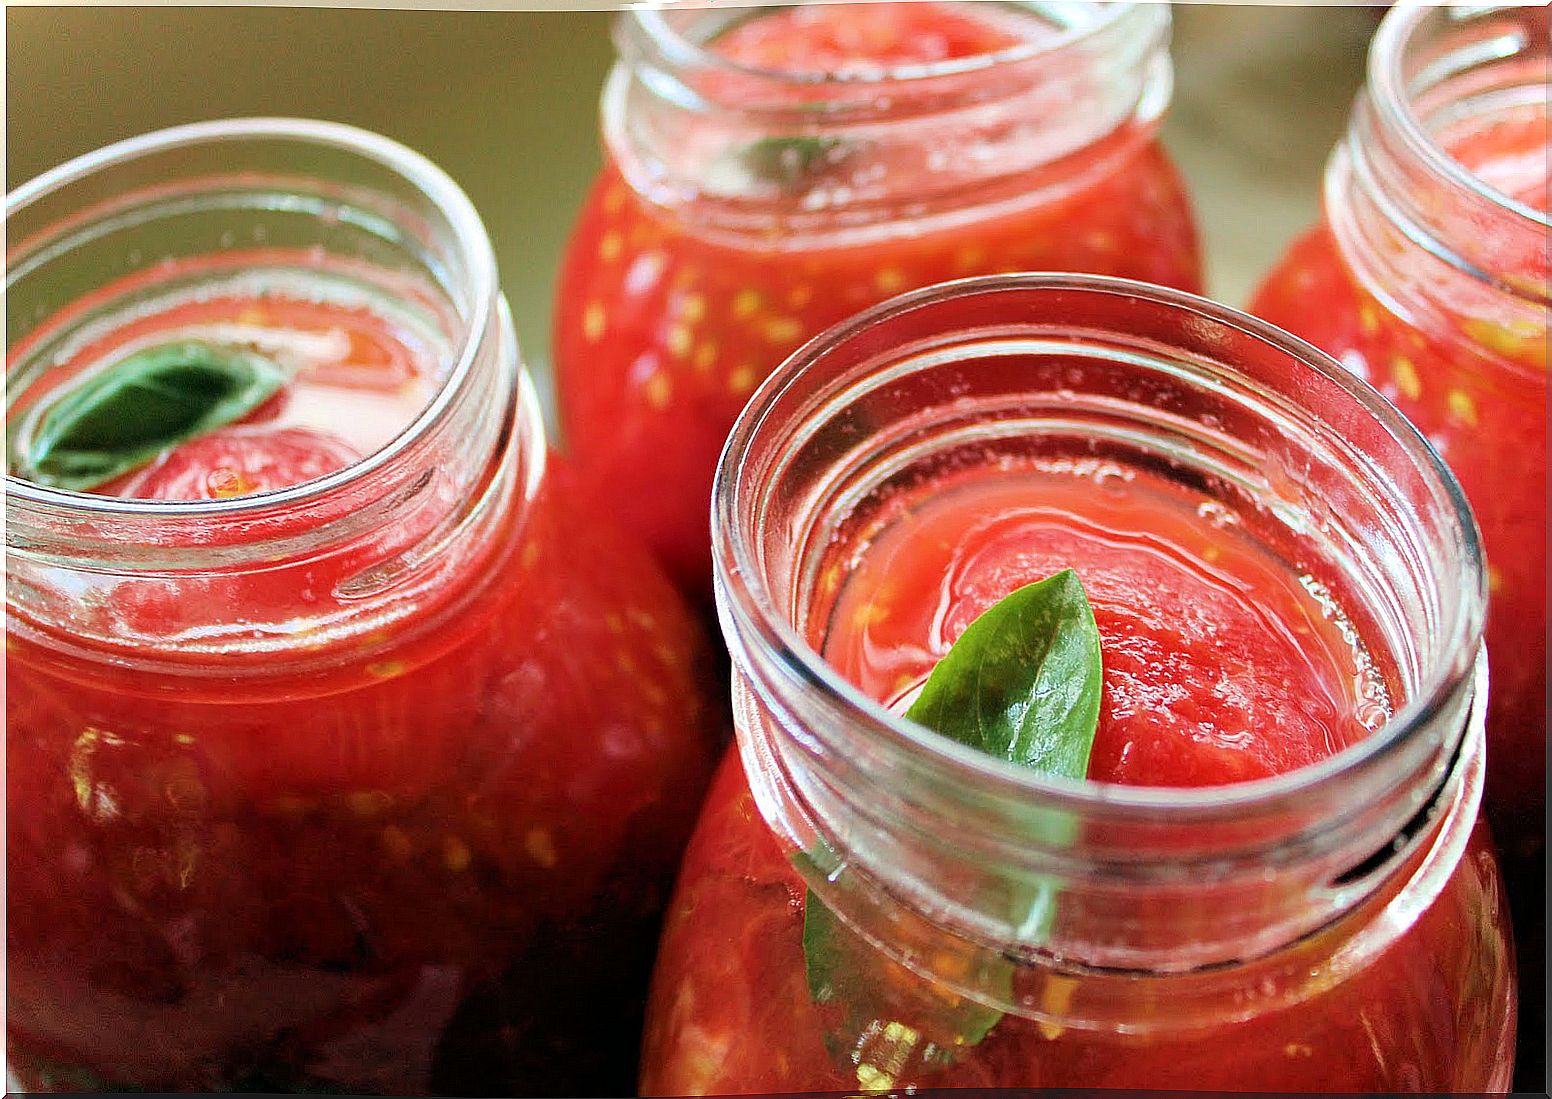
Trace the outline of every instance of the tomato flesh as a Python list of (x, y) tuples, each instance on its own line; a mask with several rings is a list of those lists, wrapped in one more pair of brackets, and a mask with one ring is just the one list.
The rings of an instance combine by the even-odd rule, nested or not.
[[(1232, 531), (1232, 513), (1140, 477), (1096, 490), (1094, 479), (1001, 471), (994, 477), (947, 479), (934, 485), (933, 496), (869, 544), (849, 571), (824, 640), (825, 658), (866, 693), (896, 706), (918, 687), (971, 621), (1007, 593), (1073, 566), (1083, 582), (1100, 631), (1104, 672), (1101, 712), (1088, 778), (1134, 785), (1203, 786), (1262, 778), (1313, 763), (1359, 740), (1389, 716), (1389, 693), (1364, 650), (1342, 640), (1340, 625), (1284, 565)], [(1222, 526), (1204, 523), (1196, 507), (1221, 517)]]
[(884, 69), (951, 61), (995, 52), (1016, 45), (1021, 39), (987, 19), (936, 2), (904, 4), (828, 5), (796, 6), (739, 24), (713, 41), (712, 48), (720, 56), (747, 66), (788, 73), (867, 74)]

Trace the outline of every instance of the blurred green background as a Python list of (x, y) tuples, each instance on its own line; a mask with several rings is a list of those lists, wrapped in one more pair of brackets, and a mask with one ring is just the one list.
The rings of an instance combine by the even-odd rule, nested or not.
[[(438, 161), (469, 192), (491, 233), (526, 355), (544, 383), (554, 274), (565, 236), (598, 162), (597, 101), (612, 55), (611, 14), (596, 12), (415, 12), (353, 9), (28, 7), (6, 9), (7, 189), (70, 157), (146, 130), (207, 118), (252, 115), (310, 116), (353, 123), (398, 139)], [(1211, 293), (1238, 304), (1293, 233), (1317, 216), (1319, 173), (1361, 81), (1364, 49), (1377, 20), (1372, 9), (1329, 7), (1249, 7), (1199, 4), (1176, 7), (1176, 95), (1164, 136), (1193, 188), (1207, 246)]]

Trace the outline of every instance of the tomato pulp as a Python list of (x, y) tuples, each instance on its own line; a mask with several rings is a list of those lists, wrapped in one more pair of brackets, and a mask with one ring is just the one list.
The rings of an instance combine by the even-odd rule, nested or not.
[[(555, 355), (560, 415), (569, 447), (598, 502), (651, 545), (685, 590), (704, 597), (709, 575), (707, 517), (713, 468), (731, 424), (758, 382), (804, 341), (847, 316), (905, 290), (972, 275), (1021, 270), (1068, 270), (1127, 276), (1193, 290), (1201, 283), (1194, 229), (1182, 183), (1151, 136), (1152, 122), (1128, 121), (1096, 142), (1025, 173), (1014, 197), (991, 202), (961, 196), (942, 209), (928, 209), (908, 183), (896, 185), (886, 212), (862, 230), (841, 231), (849, 203), (835, 198), (836, 231), (795, 231), (796, 220), (810, 214), (819, 190), (750, 182), (745, 199), (769, 215), (763, 229), (728, 233), (708, 224), (698, 199), (670, 208), (635, 189), (612, 159), (584, 204), (565, 256), (557, 296)], [(1008, 25), (969, 5), (927, 3), (797, 7), (740, 23), (707, 47), (725, 61), (791, 77), (783, 93), (798, 105), (826, 91), (799, 78), (802, 73), (840, 71), (877, 78), (923, 64), (992, 55), (1031, 38), (1030, 20)], [(930, 139), (888, 146), (859, 144), (843, 167), (852, 179), (887, 188), (890, 180), (932, 176)], [(824, 135), (799, 139), (772, 159), (849, 151)], [(738, 72), (702, 74), (734, 83)], [(713, 138), (718, 132), (713, 118), (700, 128)], [(1103, 89), (1071, 90), (1073, 96), (1103, 93)]]
[[(332, 1090), (359, 1093), (613, 1091), (629, 1083), (658, 910), (710, 766), (716, 723), (700, 678), (707, 648), (674, 592), (644, 552), (574, 503), (569, 470), (538, 450), (543, 472), (522, 493), (484, 497), (474, 538), (446, 535), (445, 507), (480, 490), (431, 473), (387, 529), (370, 529), (343, 546), (310, 542), (307, 512), (276, 519), (259, 566), (114, 570), (66, 613), (24, 595), (9, 606), (7, 747), (8, 1045), (11, 1067), (28, 1088)], [(14, 378), (42, 340), (55, 350), (13, 412), (138, 346), (169, 339), (233, 343), (275, 357), (288, 383), (243, 420), (181, 444), (97, 491), (157, 499), (206, 500), (266, 492), (338, 470), (394, 441), (434, 396), (454, 358), (448, 317), (406, 279), (295, 253), (211, 257), (116, 285), (62, 312), (9, 357)], [(357, 583), (387, 545), (422, 544), (428, 534), (445, 539), (417, 568), (366, 595)], [(136, 548), (138, 553), (244, 548), (216, 516), (193, 537)], [(103, 306), (122, 295), (140, 304), (104, 318)]]
[[(845, 677), (877, 701), (901, 709), (973, 617), (1013, 589), (1074, 566), (1089, 593), (1103, 645), (1103, 696), (1089, 779), (1130, 785), (1206, 786), (1268, 776), (1316, 762), (1357, 741), (1390, 716), (1393, 674), (1360, 641), (1365, 631), (1318, 582), (1245, 533), (1233, 509), (1152, 475), (1092, 461), (962, 471), (931, 480), (831, 551), (816, 584), (837, 586), (809, 627), (810, 640)], [(1513, 1055), (1512, 962), (1505, 937), (1497, 865), (1480, 831), (1443, 889), (1368, 965), (1343, 971), (1333, 953), (1363, 914), (1289, 947), (1301, 972), (1330, 967), (1310, 998), (1226, 1021), (1132, 1035), (1002, 1015), (983, 1038), (905, 1076), (896, 1063), (860, 1058), (836, 1034), (836, 1006), (815, 1004), (805, 972), (805, 884), (763, 821), (736, 756), (724, 763), (686, 858), (661, 949), (649, 1013), (643, 1081), (646, 1094), (809, 1091), (920, 1086), (1177, 1088), (1191, 1090), (1475, 1090), (1502, 1083)], [(922, 986), (927, 979), (880, 960), (882, 980)], [(1055, 1015), (1081, 979), (1044, 986)], [(953, 992), (927, 987), (923, 1000), (954, 1001)], [(1135, 1022), (1153, 1010), (1138, 992)]]

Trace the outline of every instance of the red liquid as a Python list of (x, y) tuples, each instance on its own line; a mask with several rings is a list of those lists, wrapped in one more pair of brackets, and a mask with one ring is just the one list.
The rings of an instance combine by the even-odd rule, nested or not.
[[(360, 612), (341, 586), (390, 540), (424, 533), (431, 520), (413, 509), (393, 530), (373, 531), (343, 554), (278, 556), (259, 572), (113, 578), (68, 621), (36, 620), (13, 604), (7, 659), (8, 1043), (11, 1067), (29, 1087), (314, 1090), (385, 1094), (612, 1091), (629, 1085), (657, 914), (709, 769), (717, 723), (700, 679), (705, 643), (665, 580), (639, 549), (575, 506), (569, 471), (552, 457), (535, 498), (505, 508), (473, 545), (466, 539), (389, 595), (390, 626), (340, 639), (294, 621), (348, 622)], [(91, 340), (50, 382), (132, 338), (206, 331), (292, 354), (293, 384), (245, 423), (184, 444), (119, 487), (126, 494), (189, 498), (278, 487), (385, 444), (418, 413), (449, 360), (433, 314), (412, 320), (377, 302), (349, 303), (324, 270), (295, 259), (290, 273), (317, 294), (187, 297)], [(75, 633), (88, 625), (114, 639), (112, 650)]]
[[(1199, 288), (1200, 272), (1194, 230), (1182, 183), (1148, 131), (1126, 125), (1096, 144), (1031, 172), (1021, 192), (1031, 199), (924, 214), (902, 187), (893, 214), (861, 239), (792, 234), (783, 223), (802, 212), (802, 195), (759, 196), (772, 210), (769, 232), (733, 238), (698, 225), (695, 206), (669, 211), (643, 199), (608, 165), (584, 206), (566, 253), (557, 296), (555, 354), (560, 413), (568, 445), (597, 499), (652, 547), (686, 591), (704, 594), (709, 576), (708, 512), (713, 469), (728, 431), (754, 387), (803, 341), (858, 311), (903, 291), (965, 276), (1023, 270), (1068, 270), (1127, 276), (1188, 289)], [(969, 56), (1001, 49), (1011, 41), (1009, 27), (974, 7), (933, 4), (873, 4), (861, 6), (801, 8), (742, 24), (710, 47), (733, 59), (794, 71), (848, 64), (866, 69)], [(867, 167), (882, 180), (926, 172), (927, 142), (875, 154)], [(794, 83), (794, 100), (818, 93)], [(1020, 41), (1030, 36), (1029, 20), (1019, 20)], [(1046, 190), (1066, 178), (1073, 186)]]
[[(835, 577), (840, 590), (811, 638), (842, 673), (878, 700), (901, 708), (951, 642), (980, 611), (1015, 588), (1074, 565), (1089, 592), (1104, 647), (1104, 695), (1089, 778), (1130, 784), (1211, 785), (1275, 774), (1321, 759), (1362, 737), (1389, 715), (1385, 684), (1331, 598), (1251, 539), (1222, 505), (1139, 473), (1091, 477), (1027, 468), (972, 471), (930, 484), (890, 507), (876, 532), (834, 549), (820, 591)], [(1172, 1088), (1202, 1091), (1482, 1090), (1505, 1080), (1512, 1054), (1512, 963), (1506, 948), (1497, 868), (1480, 832), (1453, 877), (1412, 926), (1365, 967), (1340, 973), (1331, 954), (1367, 917), (1356, 913), (1343, 929), (1287, 949), (1299, 971), (1333, 968), (1311, 999), (1239, 1021), (1139, 1036), (1062, 1027), (1004, 1015), (981, 1043), (961, 1049), (953, 1064), (895, 1076), (887, 1086)], [(809, 997), (802, 944), (804, 884), (760, 817), (735, 756), (721, 770), (684, 864), (660, 953), (649, 1017), (642, 1091), (663, 1095), (856, 1089), (859, 1067), (826, 1048), (837, 1019)], [(881, 960), (881, 980), (935, 995), (922, 978)], [(1138, 1001), (1139, 1022), (1155, 1008)]]

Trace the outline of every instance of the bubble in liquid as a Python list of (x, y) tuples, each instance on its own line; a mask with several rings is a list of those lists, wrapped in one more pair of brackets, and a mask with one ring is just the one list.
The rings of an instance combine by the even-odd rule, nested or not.
[(1214, 527), (1220, 529), (1236, 525), (1240, 522), (1238, 514), (1225, 505), (1217, 501), (1209, 500), (1199, 504), (1196, 510), (1199, 517)]

